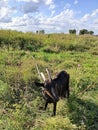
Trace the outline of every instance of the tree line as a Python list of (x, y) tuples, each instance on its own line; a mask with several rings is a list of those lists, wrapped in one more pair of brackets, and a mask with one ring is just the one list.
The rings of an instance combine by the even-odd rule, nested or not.
[[(94, 34), (94, 31), (90, 30), (90, 31), (86, 29), (82, 29), (79, 31), (79, 35), (89, 34), (92, 35)], [(76, 34), (77, 33), (76, 29), (70, 29), (69, 32), (69, 34)], [(38, 30), (37, 29), (36, 34), (45, 34), (45, 30)]]
[[(91, 30), (92, 31), (90, 31), (86, 29), (82, 29), (79, 31), (79, 35), (89, 34), (92, 35), (95, 33)], [(70, 29), (69, 32), (69, 34), (76, 34), (76, 29)]]

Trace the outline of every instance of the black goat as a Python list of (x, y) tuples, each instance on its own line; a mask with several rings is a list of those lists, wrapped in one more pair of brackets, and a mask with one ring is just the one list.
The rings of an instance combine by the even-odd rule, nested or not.
[(49, 72), (48, 70), (49, 79), (51, 79), (46, 81), (44, 76), (44, 83), (40, 83), (36, 82), (34, 83), (38, 86), (41, 86), (42, 88), (42, 93), (44, 98), (46, 102), (45, 106), (45, 110), (46, 110), (48, 103), (53, 103), (54, 105), (53, 111), (53, 115), (56, 115), (56, 107), (58, 100), (59, 102), (59, 97), (63, 98), (64, 97), (70, 98), (69, 97), (69, 80), (70, 76), (69, 75), (66, 71), (62, 71), (58, 74), (56, 78), (52, 79), (50, 76)]

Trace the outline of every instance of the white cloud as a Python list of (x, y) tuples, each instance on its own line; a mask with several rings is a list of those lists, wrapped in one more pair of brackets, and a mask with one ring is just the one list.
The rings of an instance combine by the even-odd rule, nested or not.
[(98, 25), (98, 18), (94, 20), (94, 25)]
[(8, 2), (8, 0), (0, 0), (0, 8), (2, 6), (6, 6)]
[(65, 30), (69, 28), (68, 24), (71, 23), (72, 19), (73, 19), (74, 13), (72, 10), (66, 9), (68, 10), (65, 10), (59, 14), (55, 16), (53, 14), (56, 12), (54, 11), (53, 11), (51, 16), (49, 17), (45, 16), (41, 13), (40, 12), (36, 14), (36, 17), (32, 15), (24, 14), (23, 16), (12, 18), (12, 22), (6, 24), (6, 27), (9, 28), (15, 29), (17, 28), (18, 30), (27, 31), (35, 31), (39, 29), (43, 29), (48, 32), (63, 32), (61, 31), (65, 32)]
[(15, 0), (18, 2), (35, 2), (36, 3), (40, 1), (38, 0)]
[(10, 7), (9, 4), (9, 0), (1, 0), (0, 3), (0, 24), (4, 22), (4, 23), (11, 22), (12, 16), (10, 16), (16, 12), (16, 11), (14, 7)]
[(71, 7), (71, 6), (68, 2), (64, 7), (64, 9), (67, 9)]
[[(0, 1), (0, 26), (1, 28), (16, 29), (20, 31), (35, 31), (40, 29), (44, 29), (46, 33), (47, 32), (68, 32), (70, 28), (74, 28), (78, 30), (85, 28), (86, 28), (89, 30), (98, 29), (98, 9), (94, 10), (90, 13), (85, 14), (81, 17), (79, 13), (79, 9), (76, 13), (72, 8), (71, 10), (71, 5), (68, 3), (65, 4), (61, 10), (63, 11), (58, 10), (60, 9), (56, 10), (58, 6), (59, 5), (55, 5), (54, 0), (16, 0), (12, 0), (13, 4), (13, 7), (7, 2), (10, 0), (4, 0)], [(78, 2), (77, 0), (73, 1), (76, 2), (73, 4), (77, 4)], [(16, 9), (14, 8), (13, 8), (15, 5)], [(79, 16), (78, 18), (76, 17)], [(14, 3), (15, 2), (17, 3)]]
[[(83, 14), (85, 15), (78, 20), (77, 19), (78, 24), (77, 22), (77, 28), (78, 26), (79, 30), (81, 29), (85, 29), (83, 28), (94, 31), (95, 34), (98, 33), (97, 31), (98, 27), (98, 16), (97, 18), (98, 14), (97, 10), (98, 12), (98, 10), (97, 9), (88, 14)], [(96, 17), (95, 18), (95, 16), (96, 16)]]
[(55, 4), (51, 4), (49, 7), (50, 10), (51, 8), (51, 10), (55, 8)]
[(65, 33), (65, 30), (69, 28), (69, 22), (70, 24), (73, 18), (74, 14), (75, 13), (71, 10), (67, 9), (68, 10), (65, 10), (59, 14), (53, 17), (47, 18), (45, 20), (45, 17), (39, 18), (40, 20), (40, 25), (44, 26), (42, 27), (46, 27), (46, 26), (52, 30), (49, 31), (53, 32), (51, 31), (55, 32), (60, 31), (60, 32), (64, 31)]
[(52, 0), (17, 0), (15, 1), (22, 2), (30, 2), (41, 3), (41, 2), (47, 4), (45, 5), (49, 5), (54, 1)]
[(52, 4), (53, 2), (53, 0), (44, 0), (45, 4), (48, 5)]
[(90, 18), (90, 14), (86, 14), (81, 18), (81, 22), (85, 22)]
[(49, 6), (49, 10), (50, 8), (51, 10), (55, 8), (54, 0), (40, 0), (40, 3), (42, 3), (47, 6)]
[(55, 10), (52, 10), (51, 12), (51, 16), (49, 17), (53, 17), (55, 13)]
[(14, 10), (7, 7), (1, 7), (0, 10), (0, 22), (10, 22), (11, 20), (11, 16), (9, 15), (11, 15), (13, 11)]
[(0, 18), (3, 18), (7, 16), (7, 14), (11, 11), (7, 8), (5, 7), (1, 7), (3, 8), (0, 8), (0, 12), (3, 12), (1, 13), (0, 14)]
[(43, 4), (48, 5), (50, 5), (54, 3), (53, 0), (15, 0), (18, 2), (30, 2)]
[(96, 16), (98, 13), (98, 9), (97, 9), (93, 11), (91, 15), (92, 16)]
[[(6, 0), (0, 0), (0, 9), (1, 11), (1, 8), (7, 8), (8, 6), (8, 1)], [(2, 12), (0, 11), (0, 16)]]
[(78, 4), (78, 0), (75, 0), (74, 3), (75, 5)]
[(19, 7), (21, 7), (20, 10), (21, 11), (24, 13), (28, 13), (37, 12), (39, 7), (36, 3), (30, 2), (26, 3), (24, 3)]
[[(20, 5), (20, 11), (24, 13), (30, 13), (40, 11), (40, 7), (44, 6), (43, 7), (43, 9), (46, 5), (47, 7), (47, 9), (52, 10), (55, 8), (55, 4), (54, 4), (53, 0), (16, 0), (17, 2), (22, 2)], [(18, 3), (18, 4), (19, 4), (20, 3)]]

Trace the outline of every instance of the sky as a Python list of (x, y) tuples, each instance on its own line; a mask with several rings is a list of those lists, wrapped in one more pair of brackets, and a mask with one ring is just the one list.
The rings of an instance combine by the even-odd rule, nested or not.
[(38, 30), (44, 30), (46, 34), (47, 33), (68, 33), (70, 29), (76, 29), (77, 32), (82, 29), (86, 29), (89, 31), (94, 31), (94, 34), (97, 35), (98, 33), (98, 0), (0, 0), (0, 29), (8, 29), (26, 32), (35, 32)]

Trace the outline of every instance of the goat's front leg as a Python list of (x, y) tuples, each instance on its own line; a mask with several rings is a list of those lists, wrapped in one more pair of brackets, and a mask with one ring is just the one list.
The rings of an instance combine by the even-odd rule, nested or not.
[(44, 110), (46, 110), (48, 105), (48, 101), (47, 103), (46, 101)]
[(57, 102), (55, 102), (54, 105), (53, 112), (53, 116), (57, 115), (56, 114), (56, 110)]

